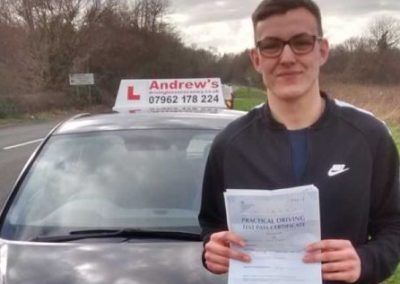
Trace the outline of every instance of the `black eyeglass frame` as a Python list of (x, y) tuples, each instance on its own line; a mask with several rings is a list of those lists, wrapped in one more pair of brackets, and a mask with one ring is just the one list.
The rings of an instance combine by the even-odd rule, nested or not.
[[(266, 58), (275, 58), (279, 57), (282, 53), (286, 45), (290, 45), (289, 46), (292, 52), (296, 55), (304, 55), (309, 53), (313, 51), (314, 50), (316, 41), (320, 41), (324, 38), (323, 37), (316, 35), (312, 35), (305, 33), (301, 33), (303, 34), (298, 34), (293, 36), (288, 40), (283, 40), (279, 38), (275, 37), (267, 37), (263, 39), (256, 42), (256, 47), (259, 51), (262, 56)], [(267, 38), (276, 40), (281, 43), (280, 49), (279, 50), (276, 54), (270, 55), (266, 55), (263, 51), (260, 46), (265, 39), (267, 39)], [(311, 48), (304, 51), (300, 51), (293, 48), (293, 43), (294, 42), (292, 41), (302, 36), (308, 36), (313, 39), (312, 46)]]

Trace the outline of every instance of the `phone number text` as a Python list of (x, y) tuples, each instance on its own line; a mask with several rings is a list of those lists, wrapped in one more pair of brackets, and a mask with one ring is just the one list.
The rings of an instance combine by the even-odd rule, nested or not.
[(198, 104), (196, 103), (203, 104), (207, 104), (218, 103), (219, 99), (218, 95), (187, 95), (179, 96), (175, 95), (167, 96), (162, 96), (154, 95), (156, 96), (151, 96), (148, 98), (149, 102), (149, 104)]

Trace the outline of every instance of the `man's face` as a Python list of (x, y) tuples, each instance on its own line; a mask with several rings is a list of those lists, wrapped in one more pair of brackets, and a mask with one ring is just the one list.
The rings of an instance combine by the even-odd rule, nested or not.
[[(255, 69), (262, 75), (264, 83), (269, 90), (269, 94), (278, 99), (287, 100), (292, 100), (319, 90), (318, 83), (319, 70), (321, 65), (327, 60), (329, 48), (327, 41), (323, 39), (321, 40), (316, 40), (313, 50), (306, 54), (298, 55), (293, 52), (289, 45), (285, 45), (282, 52), (279, 56), (272, 58), (268, 58), (262, 55), (258, 49), (252, 50), (250, 55)], [(300, 8), (289, 11), (285, 14), (272, 16), (262, 21), (258, 22), (255, 28), (255, 38), (257, 42), (268, 37), (278, 38), (282, 40), (286, 41), (299, 34), (305, 34), (318, 36), (317, 20), (309, 11), (303, 8)]]

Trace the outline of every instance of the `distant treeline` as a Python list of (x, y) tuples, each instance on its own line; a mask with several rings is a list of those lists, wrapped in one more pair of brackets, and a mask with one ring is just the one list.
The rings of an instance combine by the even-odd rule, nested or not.
[[(81, 105), (87, 103), (88, 88), (80, 88), (78, 97), (76, 90), (69, 86), (68, 75), (72, 73), (95, 73), (96, 86), (90, 90), (93, 100), (108, 105), (113, 103), (119, 81), (124, 78), (150, 78), (221, 77), (223, 82), (255, 86), (263, 86), (260, 77), (252, 68), (247, 51), (237, 54), (218, 55), (209, 50), (185, 46), (174, 26), (167, 24), (164, 19), (168, 12), (169, 4), (167, 0), (145, 0), (127, 1), (105, 0), (0, 0), (0, 114), (15, 111), (25, 111), (29, 112)], [(370, 32), (370, 36), (356, 39), (351, 39), (339, 46), (333, 48), (330, 60), (323, 70), (324, 75), (330, 78), (354, 82), (369, 82), (385, 84), (398, 83), (400, 76), (399, 28), (394, 26), (398, 23), (391, 18), (383, 18), (373, 24), (370, 30), (379, 26), (378, 32)]]

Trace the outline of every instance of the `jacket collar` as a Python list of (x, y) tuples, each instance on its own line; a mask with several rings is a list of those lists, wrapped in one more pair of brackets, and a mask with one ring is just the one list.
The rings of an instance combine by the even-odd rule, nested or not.
[[(334, 101), (329, 97), (327, 93), (323, 92), (319, 92), (321, 96), (326, 102), (324, 111), (318, 120), (312, 125), (308, 128), (317, 129), (322, 128), (328, 126), (330, 119), (332, 115), (331, 114), (335, 106)], [(281, 123), (276, 120), (272, 115), (271, 111), (267, 102), (259, 109), (261, 118), (267, 125), (268, 128), (279, 130), (286, 130), (286, 127)]]

